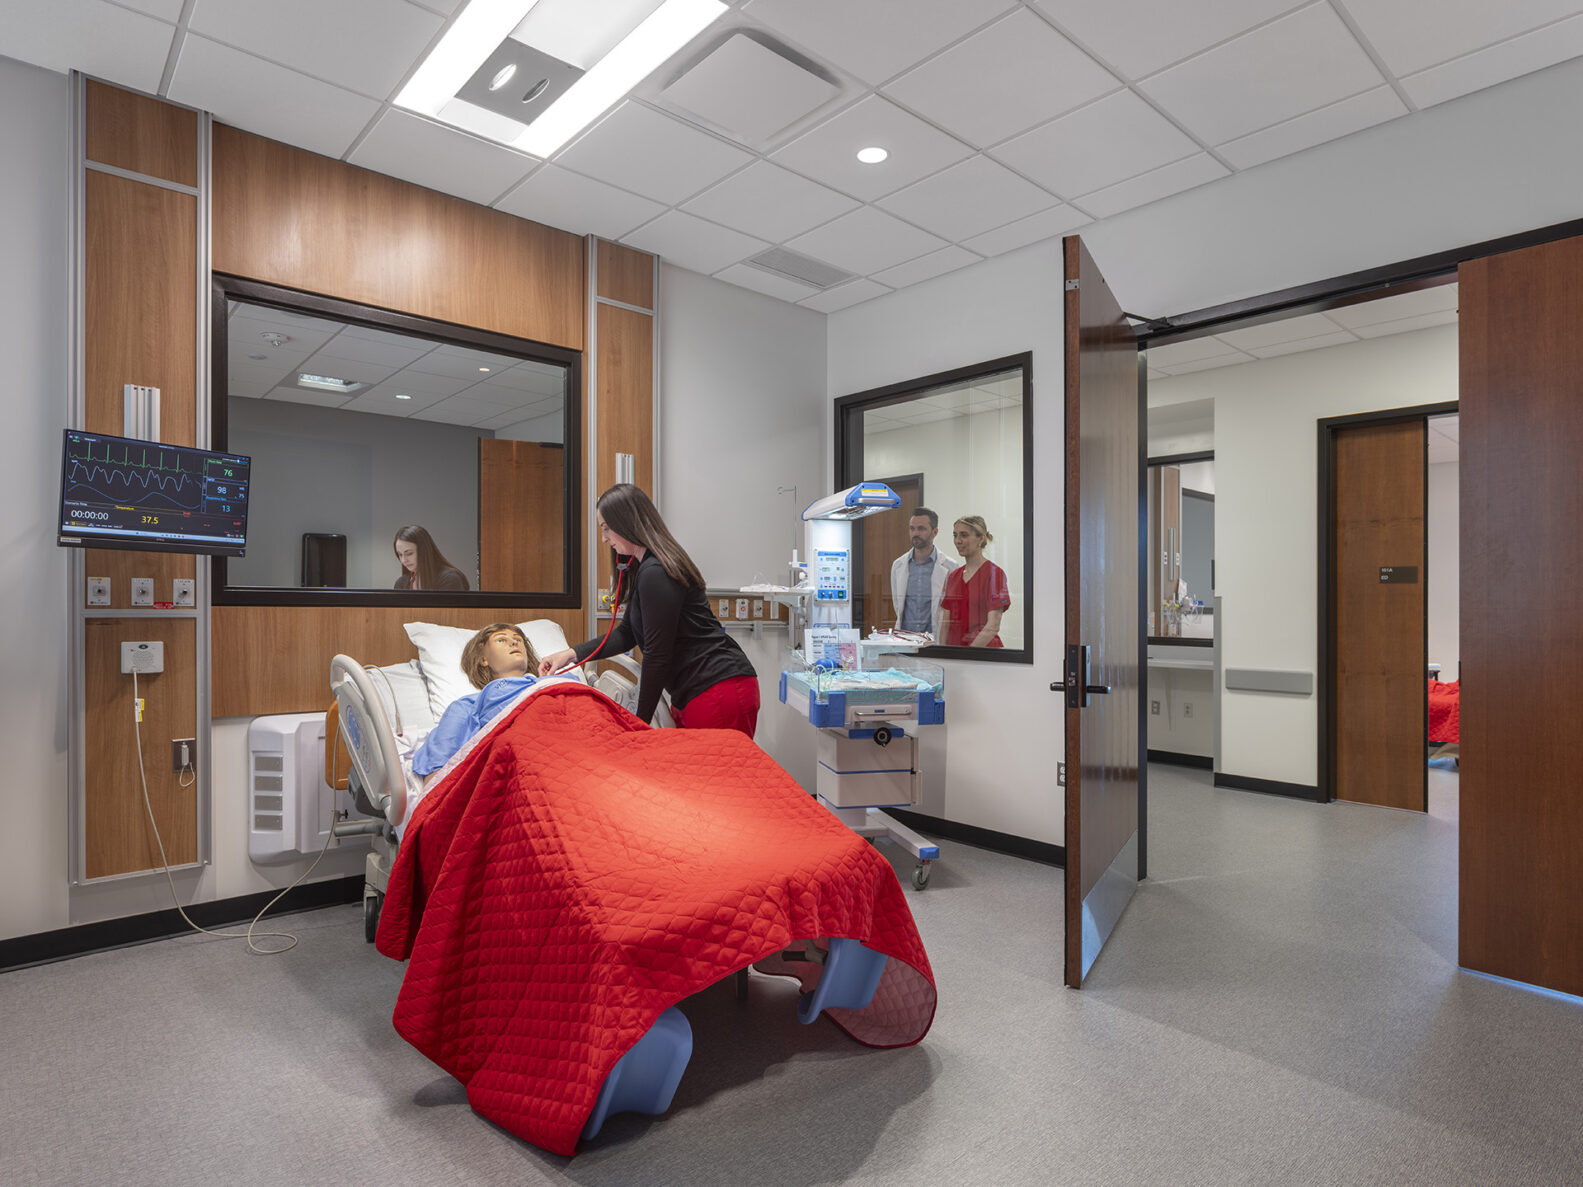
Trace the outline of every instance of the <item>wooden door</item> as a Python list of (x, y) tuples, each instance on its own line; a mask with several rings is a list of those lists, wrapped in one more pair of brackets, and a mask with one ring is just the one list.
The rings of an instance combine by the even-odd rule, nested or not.
[(1427, 421), (1420, 419), (1334, 428), (1331, 444), (1332, 560), (1330, 571), (1333, 639), (1332, 748), (1333, 795), (1338, 799), (1416, 811), (1427, 811), (1426, 558)]
[[(1140, 376), (1134, 332), (1078, 236), (1065, 238), (1065, 506), (1066, 761), (1067, 781), (1065, 802), (1066, 894), (1065, 981), (1079, 987), (1136, 888), (1140, 862), (1141, 739), (1139, 726), (1141, 577), (1139, 570), (1143, 500), (1140, 485)], [(1086, 687), (1080, 660), (1088, 658)]]
[[(877, 627), (888, 628), (895, 626), (897, 610), (893, 603), (890, 575), (893, 561), (910, 547), (908, 522), (914, 509), (922, 504), (923, 475), (912, 475), (880, 479), (898, 495), (901, 504), (895, 509), (866, 517), (860, 523), (863, 574), (861, 618), (860, 626), (865, 637)], [(944, 541), (949, 547), (949, 527)], [(942, 541), (937, 537), (936, 546), (940, 547)]]
[(1575, 238), (1462, 264), (1459, 271), (1461, 492), (1460, 499), (1460, 965), (1575, 995), (1583, 994), (1583, 776), (1580, 772), (1577, 687), (1583, 668), (1583, 631), (1579, 627), (1579, 575), (1583, 573), (1583, 332), (1583, 239)]
[(479, 559), (481, 591), (558, 592), (565, 588), (564, 542), (565, 450), (561, 444), (479, 438)]

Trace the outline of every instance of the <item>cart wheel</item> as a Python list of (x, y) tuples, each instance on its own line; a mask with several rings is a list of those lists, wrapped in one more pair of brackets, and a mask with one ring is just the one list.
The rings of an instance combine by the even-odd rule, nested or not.
[(382, 907), (383, 894), (366, 894), (363, 900), (364, 933), (366, 942), (374, 943), (377, 931)]
[(916, 889), (921, 890), (927, 886), (932, 872), (930, 862), (926, 860), (919, 860), (912, 874), (912, 883)]

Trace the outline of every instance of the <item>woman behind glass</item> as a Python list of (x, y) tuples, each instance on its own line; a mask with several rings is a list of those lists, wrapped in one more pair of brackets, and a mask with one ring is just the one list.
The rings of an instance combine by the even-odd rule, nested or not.
[(971, 515), (957, 519), (953, 527), (953, 542), (964, 563), (946, 576), (941, 603), (942, 612), (941, 637), (944, 645), (995, 648), (1003, 647), (998, 630), (1004, 611), (1010, 606), (1009, 587), (1004, 570), (983, 556), (983, 548), (993, 540), (983, 516)]
[(403, 570), (392, 587), (399, 590), (421, 590), (468, 591), (470, 585), (465, 575), (441, 554), (427, 530), (420, 525), (405, 525), (396, 532), (393, 546), (395, 555)]

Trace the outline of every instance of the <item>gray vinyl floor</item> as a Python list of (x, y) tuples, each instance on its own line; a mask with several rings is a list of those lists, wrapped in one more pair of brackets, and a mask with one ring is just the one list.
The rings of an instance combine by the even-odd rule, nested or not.
[(797, 1025), (789, 988), (757, 977), (745, 1005), (723, 984), (687, 1002), (697, 1051), (667, 1116), (616, 1118), (572, 1160), (545, 1154), (474, 1116), (457, 1084), (400, 1041), (387, 1021), (402, 969), (363, 944), (359, 912), (343, 907), (289, 918), (302, 943), (287, 956), (256, 957), (234, 942), (194, 936), (0, 975), (0, 1182), (62, 1184), (474, 1183), (616, 1185), (1366, 1183), (1577, 1183), (1583, 1180), (1583, 1004), (1457, 971), (1455, 964), (1456, 773), (1435, 771), (1429, 817), (1345, 804), (1321, 806), (1210, 787), (1208, 775), (1160, 766), (1151, 770), (1150, 872), (1081, 993), (1061, 987), (1060, 871), (951, 845), (926, 892), (908, 892), (940, 982), (938, 1020), (921, 1046), (887, 1053), (858, 1048), (829, 1024)]

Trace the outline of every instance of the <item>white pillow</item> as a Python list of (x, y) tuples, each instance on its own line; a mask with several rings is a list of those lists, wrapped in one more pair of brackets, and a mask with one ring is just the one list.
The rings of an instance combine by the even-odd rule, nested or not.
[[(461, 669), (461, 657), (466, 644), (480, 628), (453, 627), (421, 622), (404, 623), (407, 634), (419, 653), (419, 661), (428, 692), (429, 707), (436, 722), (442, 716), (446, 708), (460, 697), (477, 691)], [(550, 620), (532, 620), (517, 624), (523, 631), (535, 653), (542, 658), (569, 646), (560, 625)]]
[(382, 702), (393, 731), (400, 737), (410, 738), (419, 733), (425, 733), (436, 724), (428, 703), (428, 688), (419, 662), (415, 659), (402, 664), (371, 668), (368, 672)]

